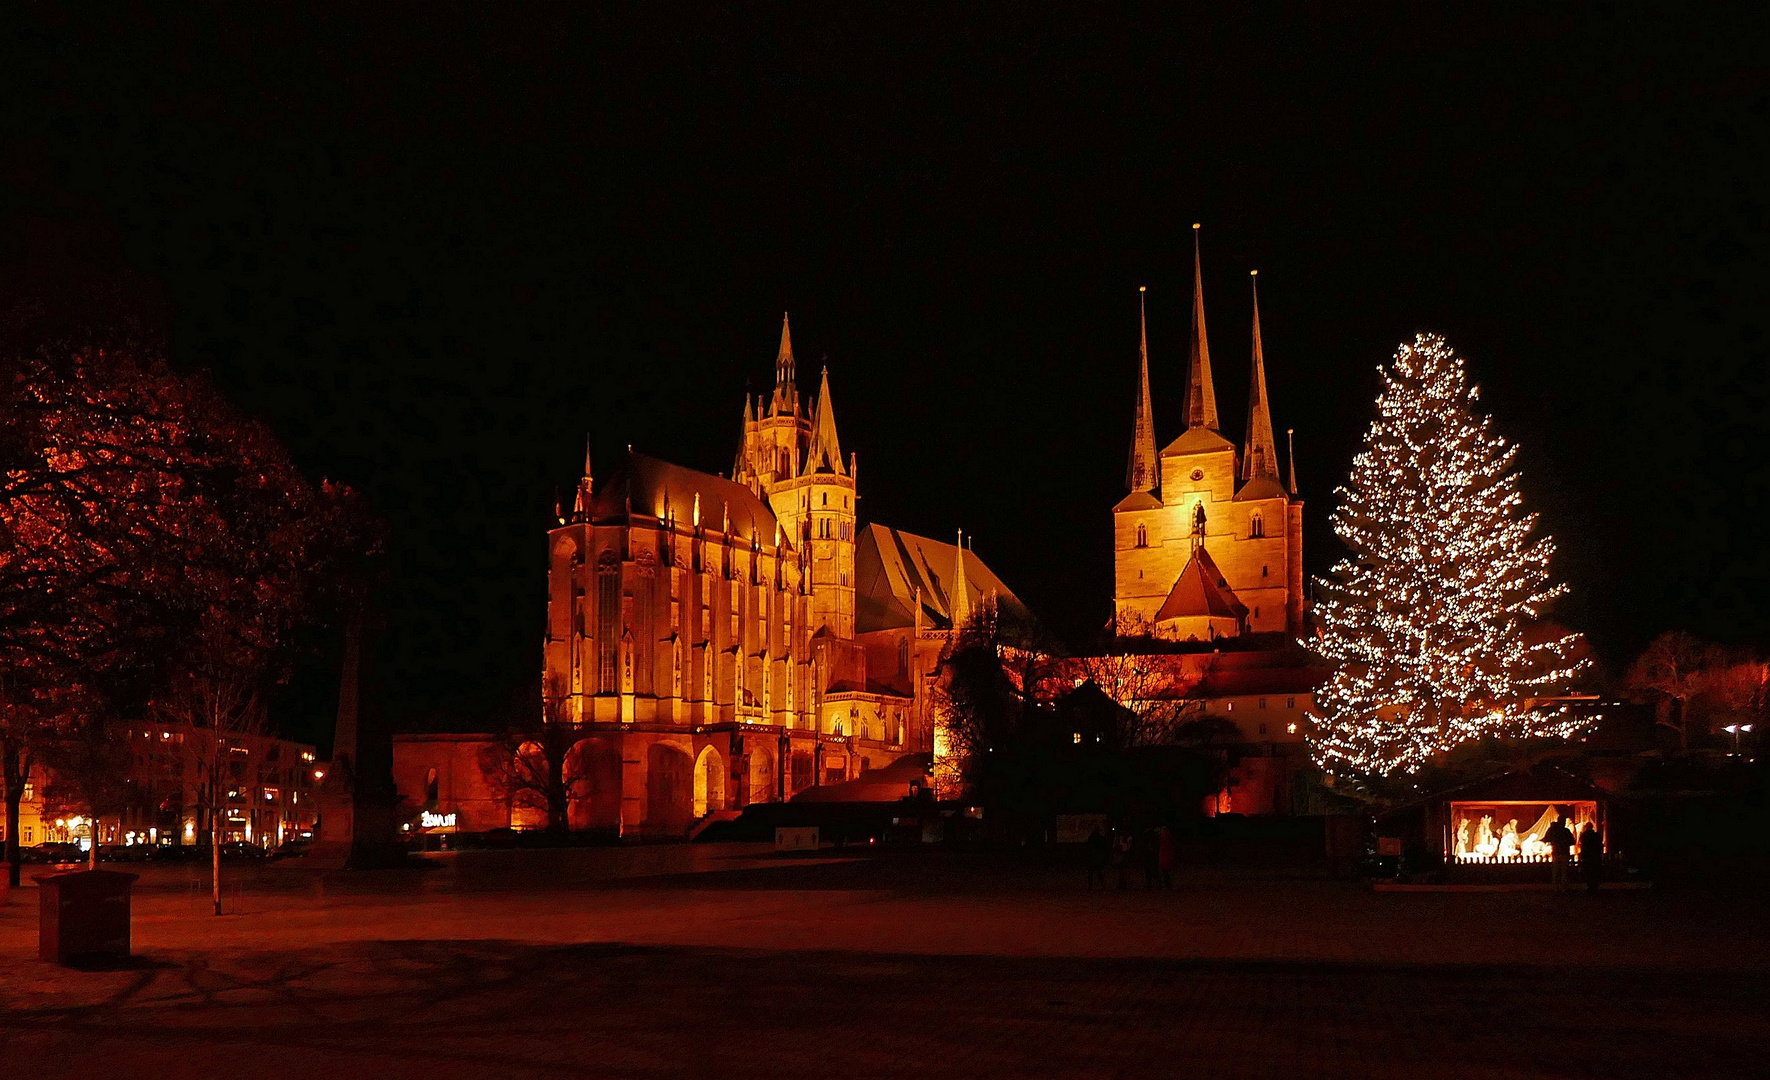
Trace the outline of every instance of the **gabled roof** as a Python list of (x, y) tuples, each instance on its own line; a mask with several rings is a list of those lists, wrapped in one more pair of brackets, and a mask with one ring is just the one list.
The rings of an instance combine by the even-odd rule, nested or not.
[(1290, 496), (1274, 477), (1260, 476), (1246, 482), (1234, 495), (1234, 501), (1249, 501), (1269, 499), (1281, 499), (1289, 501)]
[(1203, 545), (1198, 545), (1156, 616), (1157, 624), (1172, 619), (1196, 617), (1243, 619), (1249, 611), (1236, 597)]
[[(916, 593), (919, 588), (925, 622), (937, 626), (951, 625), (952, 603), (947, 591), (953, 580), (959, 550), (956, 546), (877, 524), (862, 526), (856, 547), (856, 633), (914, 626)], [(984, 597), (994, 594), (1001, 609), (1025, 614), (1025, 606), (973, 551), (964, 551), (964, 571), (972, 610), (978, 609)]]
[(1165, 447), (1162, 452), (1163, 456), (1172, 455), (1234, 451), (1235, 447), (1230, 441), (1214, 430), (1202, 427), (1194, 427), (1185, 432)]
[[(680, 524), (689, 525), (697, 494), (700, 500), (701, 525), (712, 532), (720, 529), (724, 513), (729, 513), (732, 536), (747, 542), (754, 538), (771, 547), (775, 541), (776, 519), (770, 508), (747, 487), (721, 477), (680, 466), (630, 450), (606, 479), (598, 481), (592, 505), (593, 522), (625, 516), (629, 507), (634, 514), (662, 518), (667, 505)], [(789, 537), (782, 542), (782, 548), (791, 548)]]
[(1138, 511), (1156, 509), (1161, 508), (1164, 504), (1149, 491), (1133, 491), (1113, 507), (1114, 512)]

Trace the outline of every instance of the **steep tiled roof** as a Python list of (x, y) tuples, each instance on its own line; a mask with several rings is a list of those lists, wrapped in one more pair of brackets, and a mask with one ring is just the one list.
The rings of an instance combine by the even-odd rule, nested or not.
[[(856, 550), (856, 631), (860, 633), (915, 625), (914, 606), (916, 590), (920, 589), (925, 622), (936, 627), (951, 624), (951, 604), (947, 590), (953, 580), (957, 546), (872, 523), (861, 528)], [(1002, 609), (1022, 613), (1027, 610), (1018, 598), (973, 551), (964, 552), (969, 597), (974, 611), (992, 591)]]
[(1200, 617), (1242, 619), (1249, 611), (1236, 597), (1204, 547), (1200, 545), (1195, 550), (1156, 616), (1157, 623), (1176, 618)]
[[(701, 525), (710, 531), (720, 531), (724, 514), (729, 513), (731, 536), (748, 542), (753, 536), (766, 546), (774, 543), (776, 518), (765, 502), (744, 485), (635, 452), (630, 451), (607, 478), (596, 481), (592, 518), (599, 521), (625, 515), (630, 497), (633, 514), (662, 518), (666, 505), (680, 524), (691, 524), (694, 502), (699, 495)], [(783, 539), (783, 547), (791, 547), (791, 537)]]

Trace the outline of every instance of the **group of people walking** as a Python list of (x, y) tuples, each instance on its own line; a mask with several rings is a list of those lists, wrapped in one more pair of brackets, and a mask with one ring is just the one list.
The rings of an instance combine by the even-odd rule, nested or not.
[(1096, 827), (1087, 840), (1088, 870), (1088, 885), (1105, 887), (1109, 868), (1116, 870), (1116, 887), (1121, 890), (1129, 888), (1130, 875), (1134, 866), (1142, 869), (1145, 888), (1172, 888), (1175, 860), (1175, 844), (1172, 832), (1165, 824), (1154, 828), (1138, 831), (1114, 829), (1111, 835)]

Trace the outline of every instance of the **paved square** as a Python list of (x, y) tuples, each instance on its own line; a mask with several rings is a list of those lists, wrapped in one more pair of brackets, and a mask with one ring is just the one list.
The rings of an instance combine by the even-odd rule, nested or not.
[(1077, 870), (1032, 859), (916, 851), (870, 857), (782, 859), (750, 848), (691, 847), (446, 855), (431, 870), (322, 875), (289, 863), (235, 871), (229, 915), (213, 918), (198, 871), (152, 866), (137, 897), (135, 970), (71, 972), (34, 961), (34, 894), (26, 889), (0, 917), (0, 1029), (6, 1061), (31, 1076), (426, 1077), (581, 1076), (829, 1077), (976, 1076), (1715, 1077), (1760, 1075), (1770, 1020), (1762, 899), (1711, 893), (1381, 895), (1299, 874), (1231, 868), (1186, 871), (1173, 891), (1087, 891)]

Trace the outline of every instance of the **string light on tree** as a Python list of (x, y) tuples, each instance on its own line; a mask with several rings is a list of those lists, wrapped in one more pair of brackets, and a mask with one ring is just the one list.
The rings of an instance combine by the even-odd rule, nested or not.
[(1476, 412), (1477, 389), (1467, 384), (1464, 361), (1437, 335), (1420, 335), (1380, 368), (1383, 391), (1331, 524), (1352, 553), (1318, 581), (1320, 634), (1311, 646), (1337, 668), (1316, 696), (1317, 733), (1312, 743), (1319, 765), (1332, 774), (1362, 779), (1414, 772), (1432, 756), (1479, 737), (1569, 736), (1581, 726), (1562, 710), (1531, 708), (1529, 702), (1564, 687), (1586, 662), (1572, 656), (1579, 635), (1568, 634), (1532, 643), (1525, 632), (1566, 587), (1550, 581), (1551, 539), (1532, 536), (1538, 517), (1523, 512), (1514, 463), (1517, 447), (1491, 431), (1489, 418)]

